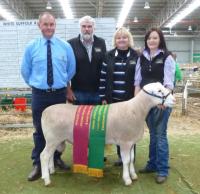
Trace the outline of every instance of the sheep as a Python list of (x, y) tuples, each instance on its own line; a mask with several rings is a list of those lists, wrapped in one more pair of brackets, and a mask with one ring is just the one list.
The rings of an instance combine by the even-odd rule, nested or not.
[[(171, 93), (161, 84), (159, 82), (146, 85), (137, 95), (137, 96), (127, 101), (111, 104), (109, 108), (108, 113), (106, 132), (106, 144), (113, 144), (120, 145), (121, 151), (121, 155), (123, 163), (123, 179), (126, 185), (130, 185), (132, 181), (137, 179), (137, 175), (135, 171), (133, 162), (134, 160), (134, 156), (133, 145), (139, 141), (142, 137), (144, 132), (144, 127), (145, 119), (150, 109), (155, 106), (159, 104), (163, 104), (165, 106), (172, 107), (175, 101), (175, 100)], [(70, 104), (58, 104), (49, 107), (45, 109), (42, 115), (42, 127), (44, 136), (46, 140), (46, 145), (40, 156), (41, 161), (42, 177), (44, 180), (46, 186), (51, 183), (49, 173), (52, 174), (55, 170), (54, 168), (53, 155), (56, 149), (63, 152), (64, 150), (65, 141), (68, 141), (69, 143), (73, 143), (73, 128), (76, 111), (78, 106)]]

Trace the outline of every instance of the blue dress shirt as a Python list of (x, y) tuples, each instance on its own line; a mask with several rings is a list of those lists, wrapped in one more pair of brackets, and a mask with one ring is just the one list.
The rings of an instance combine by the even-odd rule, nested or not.
[[(48, 89), (49, 87), (47, 83), (47, 40), (43, 37), (34, 40), (29, 43), (25, 50), (24, 56), (22, 62), (21, 69), (21, 73), (25, 81), (30, 87), (34, 87), (40, 89)], [(75, 58), (74, 53), (69, 43), (66, 42), (54, 36), (50, 39), (51, 43), (52, 61), (54, 81), (52, 88), (59, 89), (67, 86), (67, 83), (71, 80), (75, 73), (76, 68), (75, 67)]]

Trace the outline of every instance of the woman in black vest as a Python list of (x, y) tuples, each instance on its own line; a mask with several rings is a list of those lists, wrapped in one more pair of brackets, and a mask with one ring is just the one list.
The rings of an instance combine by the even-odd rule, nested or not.
[[(170, 92), (173, 90), (174, 86), (175, 66), (175, 62), (171, 55), (169, 54), (162, 31), (159, 29), (154, 28), (147, 32), (145, 39), (145, 48), (140, 57), (136, 66), (135, 79), (135, 96), (143, 86), (149, 83), (155, 82), (159, 82), (163, 84)], [(140, 173), (151, 173), (156, 172), (156, 179), (155, 179), (157, 183), (162, 183), (166, 181), (168, 174), (169, 164), (168, 166), (169, 155), (167, 135), (167, 125), (169, 117), (171, 112), (171, 108), (166, 108), (161, 105), (151, 109), (146, 119), (147, 125), (149, 129), (150, 135), (149, 155), (149, 159), (146, 165), (143, 169), (139, 170)]]
[[(123, 101), (128, 100), (134, 96), (134, 79), (133, 75), (135, 74), (135, 67), (137, 62), (138, 56), (137, 52), (133, 48), (133, 39), (131, 33), (127, 29), (122, 27), (122, 28), (117, 29), (114, 35), (113, 39), (113, 43), (115, 48), (108, 52), (106, 56), (102, 65), (99, 91), (100, 89), (100, 97), (103, 104), (119, 102)], [(120, 152), (120, 148), (121, 147), (117, 146), (117, 151), (119, 159), (115, 163), (116, 166), (121, 166), (122, 162)]]

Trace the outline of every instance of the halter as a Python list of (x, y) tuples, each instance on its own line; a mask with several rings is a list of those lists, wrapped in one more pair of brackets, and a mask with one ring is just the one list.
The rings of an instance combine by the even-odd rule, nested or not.
[(143, 88), (141, 89), (147, 94), (151, 96), (156, 97), (162, 99), (162, 105), (163, 105), (166, 99), (171, 93), (169, 92), (167, 95), (163, 96), (162, 97), (155, 94), (150, 93)]

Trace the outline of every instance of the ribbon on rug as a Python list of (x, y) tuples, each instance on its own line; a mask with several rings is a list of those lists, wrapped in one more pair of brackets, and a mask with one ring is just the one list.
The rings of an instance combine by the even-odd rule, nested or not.
[(89, 150), (88, 169), (88, 175), (91, 176), (99, 177), (103, 177), (104, 157), (105, 138), (106, 126), (107, 119), (108, 107), (110, 105), (98, 105), (93, 108), (91, 121), (90, 122), (90, 129), (89, 146)]
[(89, 134), (90, 118), (93, 107), (94, 106), (80, 105), (77, 109), (74, 123), (73, 142), (73, 172), (76, 173), (80, 173), (87, 174), (88, 172), (88, 138)]

